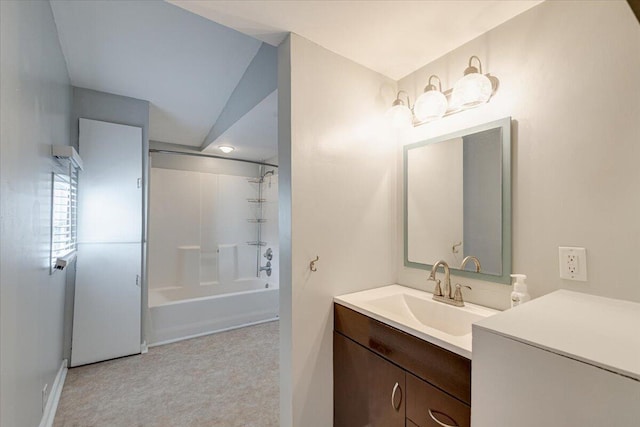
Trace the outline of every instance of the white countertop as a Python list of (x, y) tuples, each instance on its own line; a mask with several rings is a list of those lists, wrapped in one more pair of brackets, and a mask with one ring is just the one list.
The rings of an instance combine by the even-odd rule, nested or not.
[[(370, 303), (377, 299), (400, 293), (417, 297), (431, 299), (433, 294), (399, 285), (387, 286), (334, 297), (335, 302), (409, 334), (453, 352), (469, 359), (472, 359), (472, 338), (471, 333), (459, 336), (450, 335), (437, 329), (426, 326), (415, 318), (400, 315), (390, 310), (385, 310)], [(466, 311), (482, 317), (491, 316), (499, 312), (495, 310), (465, 302), (465, 307), (452, 309)], [(444, 304), (437, 301), (435, 304)]]
[(492, 317), (481, 320), (473, 325), (473, 329), (479, 328), (577, 360), (635, 379), (640, 381), (640, 303), (607, 298), (564, 290), (559, 290)]

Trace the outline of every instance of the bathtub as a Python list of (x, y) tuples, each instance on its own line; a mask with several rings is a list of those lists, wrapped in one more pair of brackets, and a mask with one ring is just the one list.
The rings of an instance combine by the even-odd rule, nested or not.
[(241, 279), (225, 285), (215, 282), (185, 287), (149, 288), (149, 316), (150, 322), (149, 345), (159, 345), (222, 331), (278, 319), (279, 307), (279, 286), (264, 279)]

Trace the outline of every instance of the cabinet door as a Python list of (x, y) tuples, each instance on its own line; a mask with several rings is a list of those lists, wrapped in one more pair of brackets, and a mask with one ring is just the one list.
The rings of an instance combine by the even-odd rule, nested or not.
[(338, 333), (334, 332), (334, 427), (400, 427), (405, 425), (405, 374), (403, 370), (349, 339)]

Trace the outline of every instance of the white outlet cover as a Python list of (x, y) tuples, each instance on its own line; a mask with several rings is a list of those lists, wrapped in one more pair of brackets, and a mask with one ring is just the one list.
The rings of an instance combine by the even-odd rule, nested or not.
[(560, 278), (575, 281), (587, 281), (587, 266), (586, 249), (579, 247), (559, 247), (559, 268)]

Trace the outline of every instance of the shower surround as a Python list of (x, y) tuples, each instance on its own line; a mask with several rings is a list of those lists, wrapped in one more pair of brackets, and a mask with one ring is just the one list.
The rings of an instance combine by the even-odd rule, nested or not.
[[(228, 175), (158, 168), (151, 168), (149, 240), (149, 272), (150, 346), (271, 320), (278, 318), (278, 308), (277, 174), (269, 175), (260, 183), (260, 171), (257, 165), (255, 176)], [(256, 264), (265, 265), (267, 260), (261, 255), (270, 247), (274, 253), (271, 277), (265, 271), (257, 273)], [(261, 225), (261, 238), (257, 238), (256, 218), (266, 219)], [(258, 252), (255, 243), (258, 239), (265, 243)], [(258, 198), (265, 200), (262, 204), (250, 203)]]

